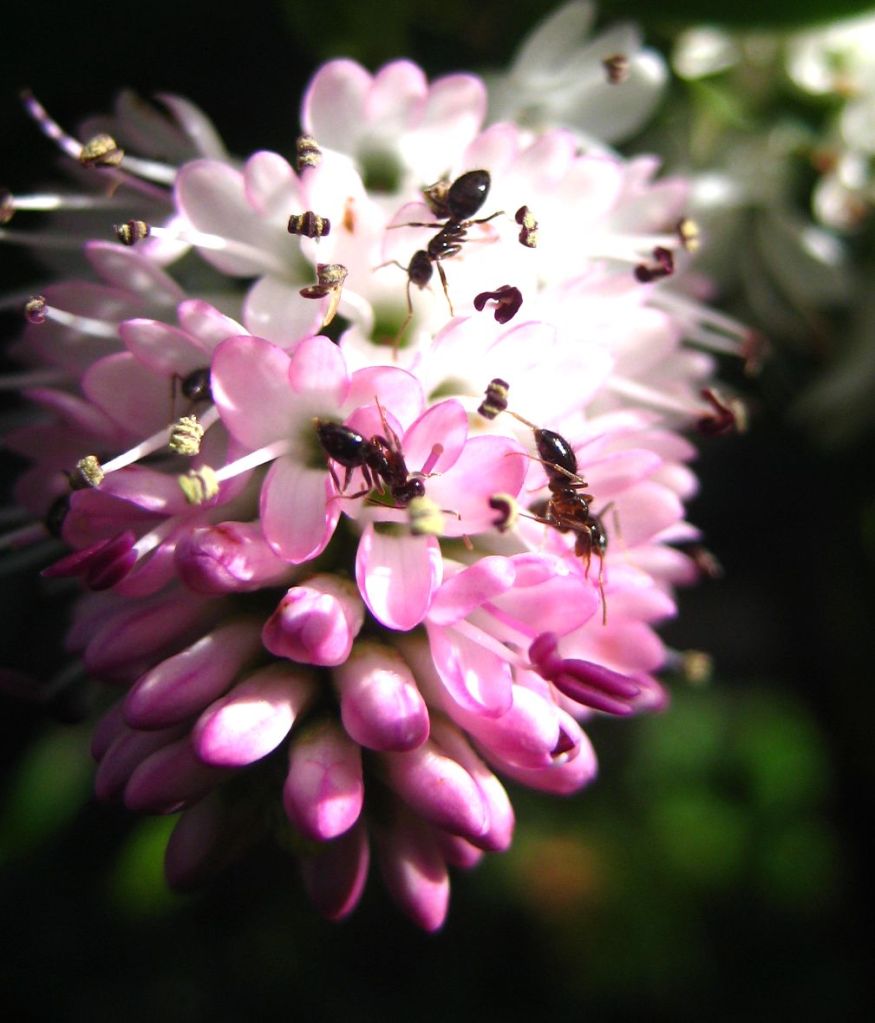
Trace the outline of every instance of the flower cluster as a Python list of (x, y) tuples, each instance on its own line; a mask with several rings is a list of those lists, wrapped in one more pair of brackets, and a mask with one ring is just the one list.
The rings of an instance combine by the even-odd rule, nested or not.
[[(341, 919), (360, 899), (373, 851), (392, 898), (424, 929), (439, 928), (448, 909), (448, 867), (465, 868), (510, 844), (515, 817), (500, 776), (548, 793), (574, 793), (594, 778), (597, 760), (582, 725), (594, 714), (625, 715), (661, 708), (667, 697), (655, 674), (672, 660), (653, 626), (674, 613), (673, 587), (698, 575), (682, 504), (696, 489), (685, 427), (720, 433), (735, 424), (735, 408), (711, 388), (715, 350), (739, 350), (746, 338), (739, 326), (704, 307), (683, 278), (696, 230), (684, 216), (687, 188), (682, 180), (656, 180), (657, 161), (583, 150), (567, 131), (533, 132), (512, 122), (484, 123), (487, 94), (478, 78), (460, 73), (429, 82), (411, 62), (394, 62), (373, 75), (349, 60), (323, 66), (307, 89), (293, 163), (273, 151), (231, 159), (205, 116), (179, 97), (162, 96), (163, 112), (123, 96), (114, 113), (73, 138), (30, 96), (25, 102), (39, 126), (77, 162), (80, 188), (57, 196), (5, 196), (4, 219), (60, 209), (63, 245), (79, 242), (91, 277), (52, 284), (28, 302), (20, 385), (41, 416), (6, 436), (6, 446), (32, 460), (16, 498), (35, 520), (7, 539), (15, 545), (59, 535), (72, 550), (45, 571), (84, 583), (66, 643), (71, 657), (119, 693), (94, 731), (98, 794), (141, 812), (180, 814), (166, 853), (167, 878), (179, 888), (198, 883), (267, 831), (286, 836), (299, 858), (304, 887), (322, 914)], [(51, 248), (60, 234), (13, 227), (3, 237)]]

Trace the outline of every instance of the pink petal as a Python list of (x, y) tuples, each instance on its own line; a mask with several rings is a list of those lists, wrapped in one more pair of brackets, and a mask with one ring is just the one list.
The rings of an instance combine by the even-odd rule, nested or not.
[(183, 329), (195, 337), (206, 352), (212, 352), (220, 342), (227, 338), (245, 333), (243, 326), (233, 319), (225, 315), (207, 302), (201, 299), (190, 299), (180, 303), (176, 314)]
[(282, 349), (258, 337), (241, 336), (227, 339), (217, 347), (212, 361), (211, 383), (214, 400), (230, 433), (247, 448), (256, 449), (289, 435), (293, 425), (293, 397), (288, 383), (289, 357)]
[(266, 338), (285, 349), (290, 349), (320, 329), (325, 313), (327, 299), (318, 301), (302, 298), (298, 293), (304, 281), (295, 284), (272, 276), (260, 278), (250, 289), (243, 304), (243, 320), (247, 329), (252, 333)]
[(370, 74), (358, 64), (350, 60), (334, 60), (322, 66), (313, 77), (302, 101), (301, 122), (305, 132), (314, 135), (321, 145), (347, 153), (362, 129), (365, 98), (370, 88), (372, 79)]
[(336, 344), (323, 335), (305, 339), (295, 350), (291, 357), (288, 375), (289, 384), (294, 392), (301, 395), (306, 394), (309, 400), (333, 407), (342, 405), (346, 401), (349, 390), (349, 378), (344, 357)]
[(465, 445), (468, 431), (468, 417), (462, 405), (453, 399), (439, 403), (426, 410), (405, 433), (402, 444), (405, 460), (412, 470), (419, 470), (431, 457), (434, 444), (440, 444), (443, 450), (430, 470), (436, 473), (446, 472), (458, 459)]
[(208, 365), (209, 355), (196, 341), (183, 331), (157, 320), (134, 319), (123, 322), (119, 328), (119, 334), (129, 351), (143, 364), (154, 373), (168, 378), (174, 375), (183, 377), (193, 370)]
[(330, 478), (325, 471), (306, 468), (286, 457), (275, 460), (261, 489), (261, 521), (266, 539), (281, 557), (294, 564), (299, 564), (315, 557), (322, 552), (333, 534), (340, 515), (340, 502), (328, 499), (331, 495)]
[(447, 696), (464, 709), (494, 717), (504, 714), (512, 704), (512, 678), (508, 663), (473, 640), (450, 629), (439, 628), (427, 622), (426, 626), (435, 667), (445, 688)]
[(83, 392), (126, 433), (135, 433), (148, 436), (169, 425), (174, 419), (171, 381), (144, 371), (142, 364), (129, 352), (121, 352), (96, 361), (82, 379)]
[(138, 295), (148, 297), (150, 304), (174, 306), (185, 297), (179, 285), (154, 262), (130, 248), (110, 242), (88, 241), (84, 248), (87, 259), (104, 280)]
[(377, 532), (372, 522), (366, 528), (359, 542), (356, 560), (356, 579), (363, 597), (374, 616), (389, 628), (407, 631), (422, 621), (428, 611), (434, 591), (440, 584), (442, 572), (442, 559), (439, 543), (434, 536), (394, 536)]
[(429, 621), (437, 625), (448, 625), (460, 620), (489, 600), (493, 600), (513, 586), (516, 576), (513, 560), (499, 556), (485, 556), (470, 566), (461, 570), (442, 584), (435, 595), (429, 611)]

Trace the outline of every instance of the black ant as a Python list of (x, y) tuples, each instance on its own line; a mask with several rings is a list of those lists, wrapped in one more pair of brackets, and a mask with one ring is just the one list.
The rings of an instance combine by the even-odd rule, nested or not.
[(210, 367), (206, 366), (194, 369), (184, 376), (175, 373), (171, 379), (171, 407), (175, 409), (176, 403), (177, 389), (187, 401), (192, 409), (201, 402), (212, 402), (211, 379)]
[(430, 283), (436, 266), (452, 317), (454, 310), (442, 261), (459, 253), (471, 226), (488, 222), (504, 212), (499, 210), (485, 218), (472, 219), (486, 200), (491, 184), (491, 176), (487, 170), (474, 170), (463, 174), (450, 184), (444, 180), (424, 189), (423, 194), (429, 207), (437, 218), (443, 218), (443, 222), (411, 222), (391, 227), (427, 227), (440, 229), (424, 248), (415, 252), (406, 268), (394, 259), (381, 265), (398, 265), (407, 275), (407, 296), (408, 314), (396, 338), (395, 347), (414, 315), (410, 289), (412, 283), (421, 289)]
[(598, 586), (602, 604), (602, 620), (606, 623), (606, 606), (604, 592), (604, 558), (606, 554), (608, 539), (600, 518), (589, 509), (594, 496), (586, 492), (588, 484), (578, 470), (577, 458), (569, 442), (560, 433), (539, 427), (507, 408), (508, 383), (497, 378), (490, 382), (485, 398), (478, 410), (485, 418), (494, 419), (500, 412), (506, 412), (532, 429), (539, 460), (545, 468), (550, 495), (542, 515), (528, 514), (529, 518), (554, 528), (561, 533), (573, 533), (575, 537), (574, 553), (584, 560), (587, 576), (593, 554), (599, 559)]
[[(350, 498), (360, 497), (383, 485), (396, 503), (395, 507), (406, 508), (414, 499), (425, 496), (424, 479), (428, 472), (410, 472), (406, 465), (398, 436), (387, 422), (384, 410), (377, 400), (383, 428), (388, 437), (377, 435), (367, 438), (348, 426), (328, 421), (315, 420), (317, 436), (326, 456), (346, 469), (342, 487), (332, 464), (328, 464), (329, 471), (340, 495)], [(361, 469), (366, 487), (359, 492), (349, 495), (343, 494), (355, 469)]]

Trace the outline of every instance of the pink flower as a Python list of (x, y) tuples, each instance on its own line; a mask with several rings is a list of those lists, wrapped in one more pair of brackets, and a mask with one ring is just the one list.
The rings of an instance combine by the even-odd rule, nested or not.
[[(356, 908), (374, 856), (391, 896), (418, 925), (434, 931), (447, 916), (450, 869), (467, 869), (511, 844), (515, 819), (502, 777), (548, 793), (573, 794), (596, 778), (596, 757), (583, 726), (594, 713), (625, 715), (661, 709), (668, 698), (656, 675), (669, 659), (654, 626), (675, 612), (673, 586), (696, 577), (695, 565), (675, 546), (696, 537), (682, 506), (696, 489), (684, 427), (732, 425), (731, 406), (713, 392), (711, 356), (684, 348), (684, 335), (731, 349), (743, 332), (684, 294), (683, 181), (655, 181), (656, 161), (580, 150), (567, 130), (536, 133), (510, 121), (483, 126), (485, 90), (476, 77), (456, 74), (429, 84), (416, 66), (400, 60), (372, 75), (349, 60), (320, 69), (304, 98), (297, 166), (268, 151), (232, 162), (204, 116), (180, 98), (164, 97), (170, 120), (140, 114), (125, 98), (104, 126), (135, 149), (88, 168), (144, 214), (119, 227), (120, 244), (82, 240), (84, 257), (99, 281), (54, 283), (29, 304), (30, 324), (17, 348), (27, 395), (50, 419), (12, 432), (6, 442), (34, 462), (16, 496), (36, 520), (8, 538), (12, 546), (59, 534), (71, 548), (46, 574), (78, 577), (90, 591), (76, 602), (66, 647), (94, 678), (115, 684), (121, 696), (94, 733), (98, 795), (147, 813), (180, 813), (166, 856), (170, 883), (186, 888), (208, 877), (269, 828), (297, 835), (303, 885), (321, 913), (338, 920)], [(71, 157), (83, 147), (31, 99), (29, 111)], [(278, 817), (257, 812), (256, 785), (286, 811)], [(81, 204), (91, 222), (105, 210), (95, 195)]]

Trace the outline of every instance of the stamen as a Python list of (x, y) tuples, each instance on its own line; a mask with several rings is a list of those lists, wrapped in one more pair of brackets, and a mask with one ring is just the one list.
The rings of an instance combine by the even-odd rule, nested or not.
[(442, 510), (436, 502), (425, 496), (419, 496), (412, 499), (408, 504), (408, 515), (411, 534), (415, 536), (427, 535), (440, 536), (444, 533), (445, 519)]
[(192, 457), (198, 454), (200, 450), (200, 445), (205, 432), (204, 427), (198, 422), (197, 416), (183, 416), (171, 427), (168, 445), (175, 453), (188, 457)]
[(322, 157), (322, 152), (316, 140), (312, 136), (306, 135), (302, 135), (297, 138), (296, 143), (296, 149), (297, 167), (299, 174), (305, 167), (316, 167), (321, 163)]
[(498, 517), (493, 520), (493, 524), (499, 532), (503, 533), (513, 528), (518, 518), (519, 512), (519, 504), (512, 495), (504, 493), (498, 493), (491, 496), (488, 501), (489, 507), (498, 512)]
[(678, 223), (676, 228), (681, 244), (686, 251), (690, 252), (694, 252), (698, 250), (700, 246), (700, 233), (698, 224), (690, 218), (684, 217)]
[(489, 420), (493, 420), (501, 413), (507, 409), (507, 398), (509, 391), (509, 383), (499, 378), (494, 378), (487, 387), (485, 398), (477, 410), (480, 415)]
[[(155, 433), (137, 445), (107, 462), (102, 467), (105, 474), (117, 471), (163, 449), (169, 445), (170, 437), (175, 424), (171, 424)], [(218, 409), (214, 406), (205, 411), (200, 418), (200, 425), (205, 432), (219, 419)]]
[(216, 472), (216, 479), (220, 482), (234, 477), (273, 460), (288, 453), (291, 445), (289, 440), (281, 439), (254, 451), (224, 466)]
[(46, 307), (47, 305), (45, 297), (41, 295), (31, 297), (26, 303), (24, 310), (25, 317), (30, 324), (39, 325), (45, 322), (46, 318)]
[(529, 661), (489, 633), (464, 618), (452, 624), (451, 629), (471, 640), (478, 645), (488, 650), (504, 661), (516, 667), (523, 668), (530, 668)]
[(107, 208), (116, 208), (124, 204), (115, 196), (69, 194), (65, 193), (38, 193), (22, 196), (15, 195), (4, 189), (0, 194), (0, 225), (8, 223), (16, 211), (48, 212), (58, 210), (87, 210)]
[(423, 476), (430, 475), (434, 466), (444, 452), (444, 446), (436, 442), (433, 446), (420, 471)]
[(747, 415), (745, 405), (738, 398), (728, 399), (712, 388), (706, 388), (701, 391), (701, 395), (712, 407), (714, 411), (701, 416), (697, 421), (696, 425), (699, 432), (706, 436), (721, 436), (734, 432), (745, 432), (747, 425)]
[[(61, 148), (66, 154), (86, 167), (109, 172), (115, 180), (163, 202), (170, 201), (166, 191), (156, 188), (140, 178), (154, 180), (164, 184), (171, 184), (175, 181), (176, 169), (153, 161), (126, 156), (109, 135), (103, 134), (97, 135), (83, 144), (65, 131), (49, 114), (29, 90), (24, 90), (20, 96), (27, 112), (36, 122), (41, 131)], [(124, 170), (119, 166), (124, 160)]]
[(81, 165), (85, 167), (118, 167), (124, 157), (124, 152), (110, 135), (103, 133), (90, 138), (81, 148), (78, 158)]
[(61, 127), (49, 114), (29, 90), (22, 90), (21, 99), (27, 112), (36, 122), (41, 131), (71, 157), (78, 162), (83, 146), (74, 138), (65, 132)]
[(701, 408), (691, 401), (673, 396), (659, 389), (614, 374), (605, 384), (616, 394), (632, 400), (657, 411), (675, 415), (679, 415), (687, 419), (692, 419), (701, 415)]
[(301, 214), (291, 214), (288, 221), (288, 233), (295, 235), (300, 235), (317, 240), (322, 237), (327, 236), (330, 232), (330, 220), (309, 210)]
[(639, 263), (634, 269), (635, 278), (642, 283), (648, 283), (671, 275), (674, 271), (674, 258), (672, 252), (664, 246), (658, 245), (653, 248), (653, 254), (654, 264)]
[(322, 323), (323, 328), (329, 325), (334, 318), (339, 304), (343, 285), (348, 273), (347, 268), (341, 264), (320, 264), (316, 265), (317, 285), (302, 288), (299, 293), (302, 297), (316, 299), (330, 296), (330, 302)]
[(618, 53), (603, 59), (602, 64), (606, 73), (607, 81), (613, 85), (621, 84), (627, 81), (630, 73), (630, 62), (628, 56), (622, 53)]
[(522, 294), (518, 288), (508, 285), (504, 285), (492, 292), (484, 292), (477, 295), (473, 301), (474, 306), (477, 311), (482, 311), (487, 301), (496, 301), (493, 312), (495, 320), (500, 324), (504, 324), (514, 317), (519, 310), (523, 301)]
[(515, 215), (515, 221), (522, 226), (519, 235), (519, 242), (526, 247), (533, 248), (537, 247), (538, 237), (538, 223), (528, 206), (524, 205), (518, 209)]
[(210, 467), (205, 465), (197, 469), (191, 469), (187, 474), (178, 476), (177, 479), (186, 499), (190, 504), (197, 505), (203, 504), (217, 496), (219, 492), (219, 483), (216, 472)]
[(140, 220), (130, 220), (125, 223), (120, 225), (115, 225), (114, 228), (118, 241), (127, 246), (132, 246), (138, 242), (148, 238), (151, 232), (150, 225), (144, 221)]
[(68, 476), (71, 489), (76, 490), (99, 487), (105, 477), (105, 472), (97, 457), (93, 455), (88, 455), (79, 460), (74, 471)]
[(266, 272), (284, 277), (288, 272), (288, 266), (264, 249), (218, 235), (201, 231), (188, 227), (183, 230), (161, 227), (149, 224), (151, 236), (183, 242), (199, 248), (220, 252), (250, 260)]

